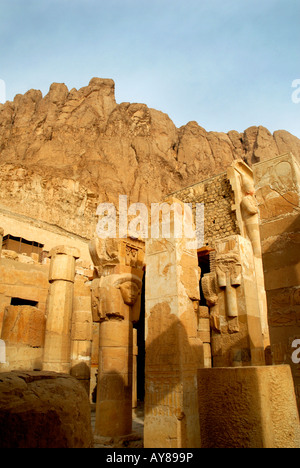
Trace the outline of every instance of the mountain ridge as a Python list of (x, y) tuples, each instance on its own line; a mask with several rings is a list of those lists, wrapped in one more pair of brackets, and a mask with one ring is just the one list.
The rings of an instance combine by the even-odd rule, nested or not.
[(69, 90), (64, 83), (53, 83), (50, 87), (48, 94), (43, 97), (41, 91), (31, 90), (0, 106), (0, 205), (19, 213), (57, 225), (87, 237), (91, 236), (90, 224), (94, 224), (97, 204), (108, 201), (117, 204), (119, 195), (128, 195), (128, 202), (142, 202), (148, 205), (161, 200), (170, 193), (222, 172), (236, 159), (241, 158), (250, 165), (290, 151), (300, 161), (300, 140), (285, 130), (277, 130), (273, 135), (263, 126), (253, 126), (240, 133), (234, 130), (227, 133), (207, 131), (193, 120), (178, 129), (166, 113), (150, 108), (145, 104), (125, 102), (118, 104), (115, 99), (115, 83), (112, 79), (92, 78), (87, 87)]

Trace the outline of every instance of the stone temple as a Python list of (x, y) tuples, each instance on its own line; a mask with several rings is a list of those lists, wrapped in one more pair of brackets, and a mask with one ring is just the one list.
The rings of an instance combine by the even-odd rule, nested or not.
[[(47, 96), (33, 90), (0, 107), (0, 448), (70, 448), (115, 447), (180, 449), (193, 448), (300, 448), (300, 141), (283, 130), (273, 135), (262, 127), (226, 134), (208, 133), (193, 121), (178, 130), (167, 116), (142, 104), (115, 103), (113, 81), (94, 78), (86, 88), (70, 91), (63, 85), (53, 84)], [(98, 235), (102, 220), (116, 228), (105, 238)], [(201, 207), (201, 243), (197, 242), (197, 207)], [(178, 229), (178, 218), (194, 228), (188, 232)], [(145, 208), (149, 217), (141, 219)], [(139, 212), (129, 209), (135, 203)]]

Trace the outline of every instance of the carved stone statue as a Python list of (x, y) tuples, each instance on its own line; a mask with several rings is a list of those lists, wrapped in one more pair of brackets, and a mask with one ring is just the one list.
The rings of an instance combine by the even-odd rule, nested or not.
[(257, 365), (264, 364), (263, 341), (257, 286), (255, 279), (254, 258), (252, 246), (250, 240), (238, 235), (234, 235), (216, 243), (216, 253), (213, 271), (202, 278), (202, 289), (210, 310), (211, 342), (212, 355), (214, 367), (221, 367), (243, 365)]
[(99, 322), (113, 318), (125, 319), (135, 323), (139, 320), (140, 310), (140, 297), (142, 285), (142, 279), (135, 274), (127, 273), (121, 274), (113, 274), (99, 278), (93, 281), (92, 290), (92, 303), (93, 317), (94, 321)]
[(210, 309), (210, 326), (213, 331), (220, 332), (220, 319), (218, 305), (218, 289), (216, 275), (215, 273), (210, 273), (203, 276), (202, 281), (202, 290), (208, 306)]
[(216, 269), (217, 281), (218, 285), (221, 289), (225, 289), (226, 298), (227, 316), (230, 317), (238, 317), (238, 308), (235, 288), (241, 285), (241, 263), (239, 255), (232, 253), (228, 253), (216, 257)]
[(259, 228), (258, 215), (258, 207), (257, 202), (255, 196), (255, 190), (253, 181), (242, 175), (242, 183), (243, 197), (241, 203), (241, 211), (247, 234), (252, 244), (253, 251), (255, 256), (261, 256), (261, 249)]

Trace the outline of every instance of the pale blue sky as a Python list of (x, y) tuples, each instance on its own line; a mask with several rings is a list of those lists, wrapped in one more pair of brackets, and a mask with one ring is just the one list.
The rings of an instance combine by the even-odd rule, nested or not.
[(292, 102), (292, 82), (300, 77), (300, 0), (65, 0), (0, 0), (0, 79), (5, 81), (7, 99), (12, 100), (17, 93), (24, 93), (30, 88), (39, 89), (46, 95), (52, 82), (64, 82), (69, 89), (86, 86), (92, 77), (111, 78), (116, 82), (116, 102), (141, 102), (168, 114), (178, 128), (193, 119), (208, 131), (228, 131), (234, 129), (241, 132), (253, 125), (263, 125), (271, 131), (285, 129), (300, 137), (300, 105)]

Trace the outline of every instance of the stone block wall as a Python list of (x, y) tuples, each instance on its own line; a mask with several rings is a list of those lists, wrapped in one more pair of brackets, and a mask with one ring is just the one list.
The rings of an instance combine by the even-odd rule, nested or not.
[(273, 364), (287, 364), (291, 366), (299, 408), (300, 408), (300, 363), (293, 362), (292, 356), (295, 349), (291, 346), (295, 340), (300, 338), (300, 202), (300, 166), (291, 153), (254, 165), (254, 173), (256, 188), (256, 195), (258, 203), (260, 218), (260, 229), (264, 275), (268, 306), (268, 320), (270, 332), (272, 360)]
[(28, 264), (22, 263), (16, 260), (12, 260), (5, 258), (1, 258), (0, 263), (0, 330), (1, 332), (4, 316), (5, 308), (11, 305), (12, 298), (17, 298), (24, 302), (19, 305), (26, 305), (25, 301), (30, 301), (37, 304), (38, 309), (45, 313), (48, 290), (49, 285), (48, 280), (48, 265), (32, 264)]
[(212, 247), (216, 241), (225, 237), (236, 234), (240, 234), (235, 212), (235, 197), (229, 180), (228, 180), (226, 172), (180, 191), (173, 194), (172, 196), (185, 203), (204, 203), (204, 245)]
[(205, 369), (198, 369), (198, 381), (199, 413), (202, 448), (299, 448), (300, 440), (300, 431), (299, 418), (293, 388), (291, 372), (289, 366), (269, 366)]
[(15, 260), (5, 258), (1, 258), (0, 263), (0, 335), (2, 340), (4, 340), (6, 349), (6, 362), (0, 365), (0, 370), (41, 369), (42, 365), (44, 338), (46, 318), (46, 304), (48, 292), (48, 266), (35, 263), (21, 263), (17, 256)]
[[(41, 370), (43, 366), (45, 343), (45, 338), (49, 299), (49, 272), (50, 260), (45, 264), (38, 263), (38, 258), (32, 258), (12, 251), (2, 250), (0, 261), (0, 338), (5, 347), (5, 363), (2, 358), (0, 365), (0, 372), (12, 370)], [(71, 348), (70, 362), (72, 375), (82, 382), (89, 394), (91, 358), (92, 325), (90, 282), (94, 272), (89, 269), (86, 260), (78, 259), (75, 266), (74, 291), (72, 295), (72, 324), (70, 332)]]

